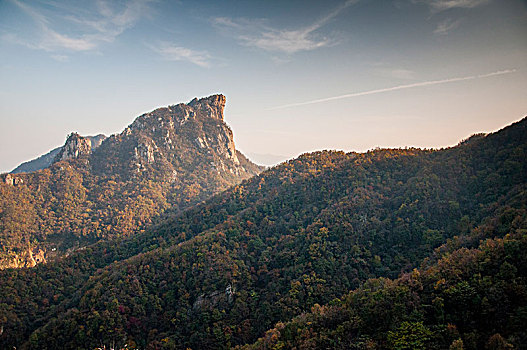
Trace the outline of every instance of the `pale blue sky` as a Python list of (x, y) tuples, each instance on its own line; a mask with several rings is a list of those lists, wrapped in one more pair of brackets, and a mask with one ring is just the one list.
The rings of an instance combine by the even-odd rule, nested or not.
[(498, 129), (527, 115), (527, 8), (525, 0), (501, 0), (215, 1), (48, 1), (0, 0), (0, 171), (7, 171), (62, 144), (69, 132), (76, 131), (83, 135), (118, 133), (140, 114), (154, 108), (216, 93), (227, 95), (226, 120), (233, 130), (237, 147), (245, 153), (273, 154), (288, 157), (319, 149), (337, 149), (362, 151), (376, 147), (442, 147), (452, 145), (473, 133)]

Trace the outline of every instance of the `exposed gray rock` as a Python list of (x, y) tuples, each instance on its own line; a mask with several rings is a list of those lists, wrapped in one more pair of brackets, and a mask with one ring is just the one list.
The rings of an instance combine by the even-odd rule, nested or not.
[(197, 311), (204, 309), (216, 307), (220, 302), (231, 304), (234, 300), (236, 290), (230, 283), (225, 289), (225, 291), (215, 291), (211, 293), (207, 294), (203, 294), (199, 295), (195, 301), (192, 306), (192, 310)]
[(215, 95), (200, 99), (194, 98), (188, 105), (196, 110), (200, 110), (206, 113), (211, 117), (215, 119), (223, 120), (223, 115), (224, 109), (226, 102), (226, 96), (219, 94)]
[(11, 174), (6, 174), (4, 177), (3, 181), (8, 185), (15, 186), (17, 186), (23, 183), (24, 182), (22, 178), (15, 176), (14, 176)]
[(73, 158), (78, 158), (84, 155), (89, 155), (91, 152), (91, 140), (83, 137), (78, 134), (73, 132), (68, 137), (65, 144), (55, 158), (55, 162)]
[[(23, 163), (21, 164), (10, 173), (14, 173), (12, 174), (21, 173), (26, 173), (41, 170), (47, 168), (52, 165), (64, 146), (62, 146), (54, 149), (49, 152), (48, 153), (37, 158)], [(102, 143), (107, 137), (102, 134), (94, 136), (86, 136), (85, 138), (90, 140), (91, 144), (91, 149), (92, 151), (101, 145)]]
[(85, 136), (85, 138), (89, 139), (91, 142), (91, 149), (92, 151), (99, 147), (102, 143), (107, 137), (106, 136), (102, 134), (99, 134), (95, 136)]
[(134, 158), (137, 162), (136, 164), (138, 168), (143, 168), (145, 163), (151, 164), (155, 162), (155, 158), (154, 153), (158, 148), (152, 140), (152, 144), (142, 143), (138, 144), (134, 149)]

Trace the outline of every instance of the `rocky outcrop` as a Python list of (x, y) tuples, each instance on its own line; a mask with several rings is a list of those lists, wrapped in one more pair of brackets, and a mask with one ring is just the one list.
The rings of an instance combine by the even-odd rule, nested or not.
[(224, 291), (220, 290), (207, 294), (203, 294), (199, 295), (195, 301), (192, 306), (192, 311), (200, 311), (206, 309), (216, 308), (218, 304), (223, 303), (232, 304), (233, 300), (234, 301), (236, 290), (230, 283)]
[(144, 168), (146, 164), (151, 164), (155, 162), (155, 155), (154, 153), (157, 149), (157, 145), (156, 147), (154, 140), (150, 143), (139, 143), (134, 149), (134, 158), (136, 162), (135, 165), (138, 171)]
[(193, 110), (198, 110), (202, 111), (208, 115), (212, 118), (224, 121), (223, 118), (224, 109), (226, 102), (226, 96), (219, 94), (216, 95), (213, 95), (205, 98), (199, 99), (195, 98), (187, 105), (195, 109)]
[[(23, 173), (27, 173), (45, 169), (52, 165), (55, 161), (58, 154), (63, 150), (63, 146), (54, 149), (49, 152), (48, 153), (37, 158), (23, 163), (21, 164), (11, 172), (12, 174)], [(94, 136), (89, 136), (83, 137), (91, 142), (91, 151), (92, 151), (99, 147), (102, 143), (107, 137), (101, 134)]]
[(55, 158), (55, 162), (73, 158), (78, 158), (84, 155), (89, 155), (91, 152), (92, 144), (90, 139), (82, 137), (78, 134), (73, 132), (68, 137), (65, 144)]
[(28, 247), (28, 249), (18, 254), (14, 254), (11, 259), (4, 259), (0, 260), (0, 269), (10, 268), (14, 268), (33, 267), (41, 263), (45, 263), (46, 261), (47, 254), (45, 250), (40, 248), (34, 248)]
[(190, 119), (200, 117), (223, 121), (224, 117), (224, 109), (227, 98), (223, 95), (219, 94), (200, 99), (195, 98), (187, 104), (182, 103), (165, 107), (159, 108), (151, 112), (143, 114), (134, 121), (123, 133), (127, 135), (131, 134), (132, 130), (136, 130), (156, 132), (161, 128), (177, 128), (183, 125)]
[[(223, 95), (218, 94), (199, 99), (195, 98), (188, 103), (182, 103), (156, 109), (140, 116), (119, 135), (112, 137), (110, 142), (124, 142), (128, 139), (133, 141), (127, 145), (135, 144), (133, 148), (120, 153), (128, 152), (133, 156), (133, 160), (129, 167), (137, 174), (160, 162), (176, 167), (181, 166), (175, 162), (182, 159), (189, 150), (194, 149), (192, 158), (196, 160), (200, 157), (209, 158), (208, 163), (219, 173), (227, 172), (232, 175), (249, 174), (257, 173), (259, 169), (245, 160), (240, 161), (239, 157), (244, 157), (236, 150), (232, 131), (224, 121), (224, 110), (227, 98)], [(246, 165), (250, 165), (253, 169), (244, 169), (242, 162)]]
[(91, 143), (91, 151), (93, 151), (98, 148), (107, 137), (103, 134), (99, 134), (95, 136), (86, 136), (85, 138), (89, 139)]
[(2, 179), (5, 184), (12, 186), (17, 186), (23, 183), (24, 182), (23, 179), (17, 176), (15, 176), (11, 174), (7, 174), (3, 176), (3, 179)]

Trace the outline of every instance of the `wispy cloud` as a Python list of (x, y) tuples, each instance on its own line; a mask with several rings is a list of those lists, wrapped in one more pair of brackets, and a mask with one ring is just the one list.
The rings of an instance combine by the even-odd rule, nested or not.
[[(20, 0), (9, 0), (14, 4), (34, 21), (37, 26), (38, 30), (31, 38), (20, 37), (13, 34), (4, 34), (2, 38), (34, 49), (39, 49), (51, 52), (56, 51), (87, 51), (96, 49), (100, 44), (112, 42), (127, 29), (132, 27), (146, 11), (147, 5), (151, 0), (133, 0), (125, 3), (123, 7), (117, 10), (112, 7), (113, 3), (100, 0), (96, 1), (95, 10), (91, 11), (84, 9), (73, 8), (52, 2), (48, 5), (56, 8), (61, 15), (46, 13), (43, 8), (30, 5)], [(56, 27), (68, 27), (74, 34), (66, 33)], [(79, 11), (83, 12), (82, 16), (78, 16)]]
[(443, 11), (455, 8), (472, 8), (489, 3), (492, 0), (414, 0), (414, 2), (420, 2), (428, 4), (432, 10), (437, 11)]
[(220, 29), (232, 32), (237, 39), (244, 45), (257, 48), (268, 51), (292, 54), (302, 51), (308, 51), (330, 45), (334, 42), (327, 38), (316, 35), (317, 30), (318, 31), (341, 13), (345, 9), (359, 0), (347, 0), (325, 16), (320, 18), (310, 25), (302, 28), (294, 29), (279, 29), (268, 26), (262, 20), (234, 19), (223, 17), (219, 17), (212, 20), (213, 25)]
[(457, 20), (447, 19), (438, 24), (436, 28), (433, 33), (437, 35), (445, 35), (459, 26), (461, 20)]
[(379, 89), (366, 91), (347, 94), (303, 102), (288, 104), (267, 109), (269, 110), (275, 110), (301, 106), (326, 102), (343, 99), (376, 94), (406, 89), (451, 83), (462, 81), (473, 80), (514, 73), (517, 69), (507, 69), (485, 74), (451, 78), (439, 80), (434, 80), (415, 83), (395, 86), (393, 87)]
[(150, 46), (152, 50), (158, 53), (165, 59), (171, 61), (186, 61), (202, 67), (210, 67), (210, 62), (211, 56), (205, 51), (198, 51), (165, 42), (161, 42), (159, 46)]

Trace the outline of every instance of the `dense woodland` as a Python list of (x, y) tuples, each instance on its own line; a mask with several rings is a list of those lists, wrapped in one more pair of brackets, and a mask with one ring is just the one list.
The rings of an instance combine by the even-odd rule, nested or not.
[(321, 152), (306, 154), (268, 170), (186, 210), (165, 213), (138, 235), (104, 240), (49, 263), (30, 268), (0, 270), (0, 348), (35, 349), (117, 347), (158, 349), (163, 348), (215, 349), (236, 347), (276, 349), (296, 348), (445, 349), (526, 349), (527, 308), (526, 261), (527, 236), (526, 153), (527, 118), (491, 135), (477, 135), (452, 148), (440, 150), (400, 149), (380, 149), (365, 153)]
[(243, 349), (360, 349), (388, 348), (393, 349), (505, 349), (524, 348), (527, 343), (526, 325), (527, 321), (527, 235), (524, 229), (515, 231), (501, 239), (496, 238), (483, 241), (478, 248), (461, 248), (450, 252), (432, 266), (404, 274), (396, 280), (381, 278), (369, 280), (359, 288), (322, 306), (316, 303), (308, 313), (304, 313), (285, 323), (280, 322), (253, 345), (243, 347)]

